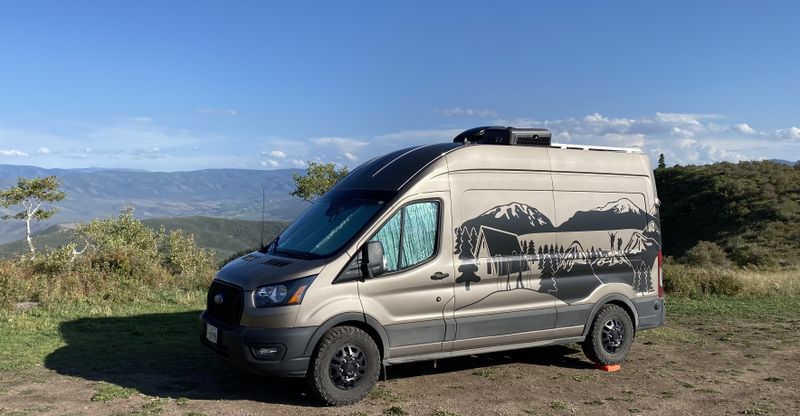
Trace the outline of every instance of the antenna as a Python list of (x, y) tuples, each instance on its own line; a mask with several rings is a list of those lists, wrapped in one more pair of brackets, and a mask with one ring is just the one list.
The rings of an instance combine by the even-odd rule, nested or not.
[(261, 222), (261, 230), (260, 235), (261, 239), (260, 246), (263, 251), (264, 247), (264, 227), (265, 205), (265, 190), (262, 186), (262, 201)]

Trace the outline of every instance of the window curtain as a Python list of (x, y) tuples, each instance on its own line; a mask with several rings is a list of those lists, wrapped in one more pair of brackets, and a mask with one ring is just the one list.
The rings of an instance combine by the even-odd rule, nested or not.
[(372, 240), (381, 242), (383, 246), (386, 263), (385, 271), (390, 272), (398, 270), (398, 260), (400, 239), (401, 219), (401, 213), (398, 212), (376, 233)]
[(403, 247), (402, 258), (400, 264), (400, 269), (411, 266), (426, 260), (434, 253), (438, 214), (438, 204), (434, 202), (424, 202), (410, 205), (404, 208), (405, 211), (403, 229), (403, 239), (402, 243)]

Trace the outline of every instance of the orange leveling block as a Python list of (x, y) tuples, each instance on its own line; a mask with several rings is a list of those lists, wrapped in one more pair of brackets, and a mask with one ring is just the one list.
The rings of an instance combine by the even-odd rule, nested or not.
[(618, 364), (614, 365), (605, 365), (597, 363), (596, 362), (596, 367), (601, 370), (603, 371), (610, 372), (614, 372), (619, 371), (622, 367)]

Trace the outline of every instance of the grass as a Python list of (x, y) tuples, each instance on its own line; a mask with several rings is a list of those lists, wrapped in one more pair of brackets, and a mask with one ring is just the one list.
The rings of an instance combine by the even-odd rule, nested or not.
[(400, 398), (400, 396), (392, 391), (386, 386), (382, 384), (377, 384), (369, 393), (368, 398), (372, 400), (381, 400), (386, 401), (390, 403), (398, 401)]
[(582, 382), (596, 381), (600, 378), (595, 374), (581, 374), (572, 376), (573, 381)]
[(570, 410), (570, 409), (569, 405), (564, 402), (560, 401), (551, 401), (549, 405), (550, 409), (554, 410), (565, 411)]
[[(127, 354), (140, 354), (143, 350), (142, 339), (157, 343), (167, 348), (182, 348), (188, 342), (197, 343), (194, 337), (198, 313), (204, 306), (205, 292), (156, 291), (142, 295), (144, 299), (133, 303), (108, 306), (74, 302), (56, 306), (37, 308), (21, 313), (0, 310), (0, 368), (0, 372), (20, 370), (43, 364), (46, 357), (68, 346), (81, 347), (84, 351), (76, 349), (69, 358), (75, 361), (65, 364), (103, 369), (120, 358), (104, 352), (114, 348), (121, 357)], [(158, 315), (165, 319), (159, 321)]]
[[(113, 349), (121, 355), (139, 355), (154, 347), (153, 342), (163, 349), (180, 350), (187, 346), (196, 347), (195, 333), (199, 311), (204, 308), (205, 291), (158, 290), (154, 289), (149, 292), (140, 294), (140, 300), (125, 304), (94, 304), (82, 302), (66, 302), (60, 305), (42, 307), (19, 313), (0, 309), (0, 372), (21, 370), (44, 364), (46, 356), (60, 364), (102, 369), (117, 362), (119, 358), (104, 352)], [(683, 298), (667, 295), (668, 319), (705, 319), (716, 317), (751, 319), (755, 316), (773, 322), (795, 321), (800, 315), (800, 297), (710, 297), (698, 299)], [(641, 332), (644, 342), (662, 339), (676, 340), (693, 344), (701, 343), (701, 339), (695, 331), (681, 326), (670, 326)], [(495, 379), (506, 373), (502, 367), (491, 366), (474, 370), (472, 374), (487, 379)], [(370, 394), (373, 399), (393, 401), (399, 398), (386, 387), (380, 385)], [(72, 350), (68, 358), (53, 353), (64, 349), (69, 345)], [(585, 376), (579, 375), (572, 378), (578, 382), (594, 381), (591, 375)], [(181, 363), (172, 361), (159, 364), (174, 368)], [(70, 358), (69, 364), (58, 360)], [(152, 344), (141, 344), (145, 339)], [(187, 362), (193, 357), (186, 355)], [(720, 338), (728, 336), (721, 333)]]
[(112, 384), (104, 383), (101, 384), (96, 393), (91, 397), (91, 401), (98, 402), (106, 402), (118, 399), (127, 399), (136, 392), (133, 389), (120, 387)]
[[(781, 320), (787, 317), (793, 319), (800, 315), (800, 297), (782, 296), (724, 297), (713, 296), (697, 299), (692, 299), (667, 295), (667, 310), (668, 316), (683, 317), (694, 317), (699, 316), (704, 318), (717, 317), (740, 318), (750, 319), (755, 318), (768, 320), (774, 319)], [(800, 276), (796, 277), (800, 281)]]
[(478, 369), (472, 372), (472, 374), (477, 376), (491, 380), (494, 380), (498, 378), (507, 376), (507, 370), (502, 369), (497, 366), (489, 366), (491, 367), (486, 367)]
[(391, 407), (384, 409), (383, 413), (384, 415), (393, 416), (403, 416), (408, 414), (405, 410), (398, 406), (391, 406)]

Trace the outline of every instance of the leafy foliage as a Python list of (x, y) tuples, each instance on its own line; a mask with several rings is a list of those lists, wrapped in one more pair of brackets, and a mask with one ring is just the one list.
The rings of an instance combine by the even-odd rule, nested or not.
[(718, 267), (727, 268), (731, 266), (731, 262), (727, 257), (726, 253), (720, 246), (715, 243), (706, 241), (700, 241), (693, 247), (681, 258), (682, 262), (693, 265), (709, 267)]
[(0, 190), (0, 206), (7, 208), (14, 206), (21, 205), (23, 209), (11, 215), (6, 215), (1, 218), (22, 220), (26, 222), (26, 238), (32, 257), (35, 257), (35, 248), (31, 239), (31, 221), (41, 221), (51, 218), (56, 212), (55, 208), (46, 209), (44, 204), (60, 201), (65, 198), (65, 193), (59, 190), (59, 183), (55, 176), (47, 176), (47, 177), (27, 179), (20, 176), (16, 185), (4, 190)]
[(725, 251), (730, 259), (738, 265), (785, 266), (800, 263), (800, 170), (800, 166), (788, 166), (767, 161), (759, 162), (721, 163), (699, 166), (678, 166), (655, 170), (655, 174), (661, 206), (660, 210), (665, 254), (677, 257), (683, 256), (700, 241), (713, 241)]
[(306, 175), (293, 174), (293, 179), (296, 185), (296, 190), (292, 192), (292, 196), (297, 196), (307, 201), (311, 201), (323, 195), (339, 181), (345, 177), (349, 172), (346, 166), (338, 169), (334, 163), (325, 163), (309, 162)]
[(192, 235), (179, 231), (153, 230), (134, 217), (133, 209), (123, 210), (119, 217), (92, 221), (78, 227), (76, 234), (78, 242), (68, 244), (34, 259), (23, 259), (16, 261), (0, 261), (0, 307), (8, 307), (17, 302), (34, 301), (57, 305), (67, 300), (80, 300), (91, 303), (131, 302), (154, 290), (197, 290), (206, 288), (214, 273), (215, 266), (211, 252), (198, 247)]

